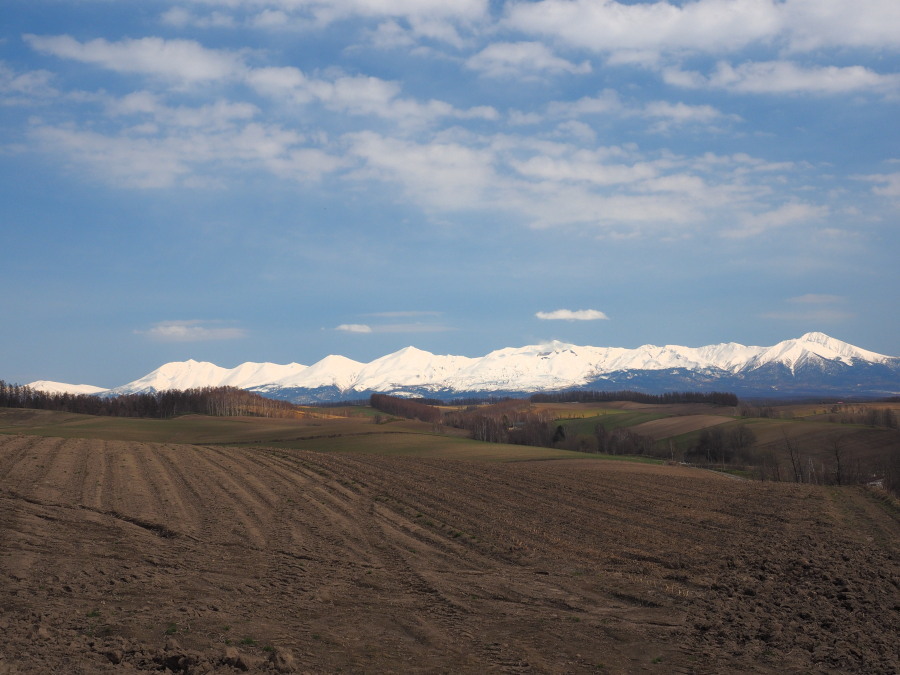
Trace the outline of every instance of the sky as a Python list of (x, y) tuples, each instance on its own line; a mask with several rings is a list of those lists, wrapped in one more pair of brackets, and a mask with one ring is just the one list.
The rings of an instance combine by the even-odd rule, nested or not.
[(493, 350), (557, 340), (592, 346), (703, 345), (727, 342), (766, 346), (816, 330), (878, 353), (900, 356), (900, 4), (895, 0), (454, 0), (4, 0), (0, 13), (0, 380), (23, 383), (40, 379), (112, 387), (135, 379), (166, 362), (194, 358), (231, 368), (245, 361), (311, 364), (331, 353), (366, 362), (409, 345), (435, 353), (481, 356)]

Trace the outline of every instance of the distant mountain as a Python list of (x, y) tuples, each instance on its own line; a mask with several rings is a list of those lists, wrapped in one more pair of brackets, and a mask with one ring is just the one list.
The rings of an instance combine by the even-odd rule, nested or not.
[(188, 361), (167, 363), (142, 378), (104, 393), (110, 395), (212, 386), (232, 386), (255, 391), (266, 396), (298, 402), (357, 399), (376, 392), (408, 396), (461, 397), (476, 395), (508, 395), (567, 389), (635, 390), (653, 393), (677, 390), (731, 391), (743, 396), (828, 395), (840, 396), (879, 396), (900, 394), (900, 358), (873, 353), (814, 331), (767, 348), (728, 343), (695, 348), (673, 345), (660, 346), (646, 345), (634, 349), (579, 346), (556, 341), (540, 345), (501, 349), (479, 358), (432, 354), (410, 346), (366, 364), (333, 354), (308, 367), (300, 364), (245, 363), (229, 370), (207, 362)]
[(90, 385), (82, 384), (70, 384), (44, 380), (32, 382), (28, 385), (31, 389), (51, 394), (73, 394), (77, 395), (84, 394), (101, 394), (107, 392), (107, 389)]

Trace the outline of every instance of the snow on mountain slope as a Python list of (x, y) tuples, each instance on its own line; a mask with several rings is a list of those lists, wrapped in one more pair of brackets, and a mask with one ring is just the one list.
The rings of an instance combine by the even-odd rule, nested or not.
[(239, 388), (247, 388), (276, 381), (303, 372), (307, 367), (301, 364), (293, 363), (285, 365), (247, 362), (232, 369), (223, 368), (209, 362), (200, 362), (192, 360), (167, 363), (141, 378), (111, 390), (112, 394), (145, 393), (175, 389), (180, 390), (203, 387), (233, 386)]
[(31, 390), (42, 392), (49, 394), (72, 394), (76, 395), (85, 394), (99, 394), (107, 391), (107, 389), (90, 385), (82, 384), (70, 384), (44, 380), (38, 380), (27, 385)]
[(127, 393), (148, 393), (173, 389), (181, 390), (207, 386), (217, 386), (226, 378), (230, 371), (209, 362), (198, 362), (192, 359), (184, 362), (171, 362), (163, 365), (139, 379), (122, 386), (115, 388), (109, 391), (114, 394)]
[(366, 390), (385, 391), (397, 386), (426, 386), (450, 382), (459, 371), (478, 361), (478, 359), (461, 356), (437, 355), (410, 346), (366, 364), (359, 373), (353, 388), (362, 391)]
[(280, 390), (334, 387), (341, 391), (390, 391), (403, 389), (457, 391), (524, 391), (549, 390), (583, 385), (614, 373), (682, 370), (707, 373), (714, 377), (723, 373), (741, 377), (771, 364), (783, 364), (792, 372), (805, 365), (848, 367), (856, 363), (885, 364), (900, 368), (900, 360), (858, 348), (820, 333), (807, 333), (799, 338), (783, 341), (771, 347), (746, 346), (734, 342), (698, 347), (644, 345), (633, 349), (573, 345), (557, 341), (539, 345), (500, 349), (478, 358), (433, 354), (410, 346), (365, 364), (339, 355), (330, 355), (309, 367), (297, 364), (246, 363), (229, 370), (207, 362), (188, 361), (168, 363), (142, 378), (110, 391), (115, 394), (229, 385), (268, 393)]
[(296, 363), (282, 365), (271, 363), (262, 363), (246, 362), (230, 370), (225, 379), (218, 386), (233, 386), (239, 388), (249, 388), (297, 376), (308, 370), (307, 366)]
[(872, 363), (884, 363), (891, 358), (886, 356), (862, 349), (835, 339), (819, 332), (810, 332), (797, 339), (785, 340), (765, 350), (746, 364), (745, 368), (752, 369), (771, 363), (785, 364), (793, 373), (797, 367), (815, 360), (822, 359), (830, 361), (838, 361), (850, 366), (855, 359)]
[(343, 391), (351, 388), (357, 377), (357, 374), (364, 364), (340, 355), (329, 355), (300, 372), (257, 385), (257, 391), (266, 391), (281, 388), (314, 388), (334, 386)]
[(546, 344), (496, 350), (479, 359), (472, 359), (465, 368), (447, 380), (450, 388), (462, 391), (518, 388), (525, 390), (540, 388), (555, 388), (582, 383), (597, 372), (598, 355), (603, 351), (593, 347), (581, 347), (557, 341)]

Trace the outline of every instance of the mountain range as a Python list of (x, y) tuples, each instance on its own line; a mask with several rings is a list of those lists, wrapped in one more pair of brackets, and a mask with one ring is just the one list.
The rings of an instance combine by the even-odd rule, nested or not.
[(634, 349), (582, 346), (555, 341), (544, 344), (496, 350), (480, 358), (433, 354), (410, 346), (367, 363), (332, 354), (311, 365), (246, 362), (232, 369), (193, 360), (167, 363), (143, 377), (113, 389), (45, 381), (31, 382), (31, 388), (52, 393), (114, 395), (215, 386), (234, 386), (270, 397), (302, 403), (357, 399), (376, 393), (443, 398), (511, 395), (568, 389), (631, 390), (658, 393), (666, 391), (729, 391), (745, 397), (825, 395), (838, 396), (883, 396), (900, 394), (900, 358), (869, 352), (816, 331), (766, 347), (727, 343), (698, 347), (644, 345)]

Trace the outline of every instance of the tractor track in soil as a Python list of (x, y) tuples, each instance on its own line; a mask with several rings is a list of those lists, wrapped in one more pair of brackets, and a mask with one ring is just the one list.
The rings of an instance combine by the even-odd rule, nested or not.
[(896, 507), (865, 490), (737, 481), (682, 467), (576, 460), (489, 464), (435, 459), (326, 454), (297, 450), (0, 436), (0, 673), (171, 671), (182, 672), (602, 672), (845, 672), (890, 673), (900, 671), (900, 518)]

